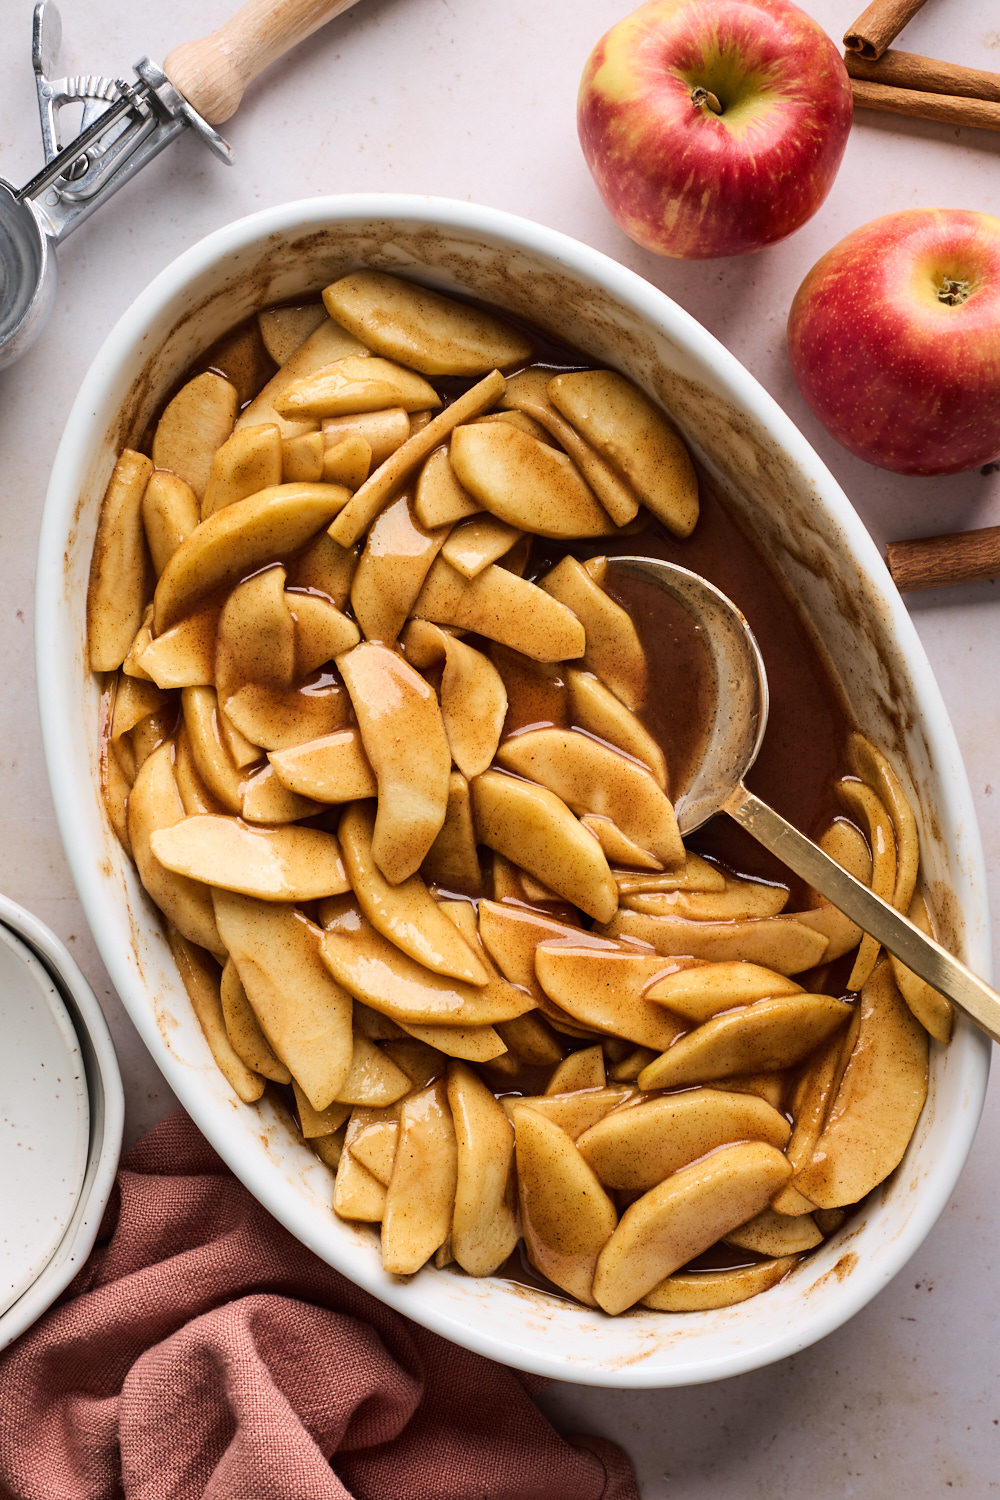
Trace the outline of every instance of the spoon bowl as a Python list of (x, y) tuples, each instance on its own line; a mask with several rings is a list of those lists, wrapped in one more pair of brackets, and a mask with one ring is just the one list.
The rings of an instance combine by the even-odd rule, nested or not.
[(994, 1040), (1000, 1042), (1000, 995), (888, 903), (846, 871), (803, 834), (745, 787), (744, 779), (755, 760), (765, 733), (768, 709), (767, 675), (761, 653), (746, 619), (730, 599), (707, 580), (675, 564), (652, 558), (622, 557), (615, 565), (660, 587), (687, 610), (707, 645), (714, 679), (714, 711), (700, 765), (691, 784), (677, 800), (676, 813), (681, 834), (692, 832), (718, 812), (726, 812), (761, 844), (930, 985), (948, 997)]

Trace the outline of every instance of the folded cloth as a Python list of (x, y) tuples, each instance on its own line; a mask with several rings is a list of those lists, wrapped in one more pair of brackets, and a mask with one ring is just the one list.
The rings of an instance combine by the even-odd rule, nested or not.
[(629, 1459), (615, 1445), (594, 1437), (560, 1438), (530, 1399), (546, 1382), (485, 1360), (408, 1321), (329, 1267), (285, 1231), (232, 1175), (181, 1110), (158, 1125), (124, 1157), (96, 1249), (61, 1301), (0, 1358), (0, 1495), (11, 1500), (355, 1500), (639, 1500)]

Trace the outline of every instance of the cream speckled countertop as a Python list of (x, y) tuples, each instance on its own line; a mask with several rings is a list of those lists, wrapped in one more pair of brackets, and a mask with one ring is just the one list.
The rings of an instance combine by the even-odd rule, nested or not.
[[(496, 11), (472, 0), (361, 0), (358, 6), (312, 38), (250, 90), (239, 112), (223, 129), (239, 158), (228, 170), (189, 136), (175, 144), (65, 243), (55, 313), (44, 338), (19, 365), (0, 374), (0, 644), (6, 679), (0, 714), (0, 890), (36, 913), (66, 939), (106, 1008), (125, 1078), (128, 1141), (168, 1112), (174, 1102), (106, 980), (70, 881), (52, 811), (37, 722), (31, 617), (35, 546), (48, 472), (67, 412), (94, 354), (116, 318), (155, 273), (204, 233), (258, 208), (294, 198), (358, 190), (431, 193), (493, 205), (557, 228), (620, 260), (672, 296), (723, 341), (786, 408), (841, 482), (878, 542), (1000, 522), (1000, 473), (914, 481), (879, 472), (846, 454), (819, 428), (794, 388), (784, 351), (784, 322), (793, 292), (811, 264), (844, 233), (883, 212), (916, 206), (968, 207), (1000, 215), (1000, 135), (868, 113), (858, 115), (838, 181), (818, 215), (789, 242), (753, 257), (697, 263), (664, 262), (632, 245), (607, 218), (575, 141), (574, 104), (579, 75), (590, 47), (629, 7), (628, 0), (513, 0)], [(605, 1433), (629, 1449), (648, 1500), (747, 1500), (799, 1496), (872, 1500), (1000, 1493), (1000, 1197), (995, 1186), (1000, 1134), (1000, 1088), (994, 1085), (972, 1157), (951, 1203), (916, 1258), (866, 1310), (826, 1341), (781, 1364), (725, 1383), (671, 1392), (613, 1392), (554, 1385), (542, 1403), (559, 1426)], [(1000, 910), (1000, 684), (995, 644), (1000, 634), (1000, 583), (914, 596), (913, 617), (941, 684), (964, 754), (980, 819), (995, 913)], [(61, 0), (65, 37), (60, 72), (126, 73), (144, 52), (160, 62), (173, 45), (205, 34), (229, 14), (224, 0), (174, 0), (168, 5)], [(31, 0), (0, 0), (0, 175), (19, 186), (42, 164), (30, 55)], [(931, 0), (899, 42), (909, 50), (1000, 71), (1000, 16), (980, 0)], [(837, 38), (855, 18), (854, 1), (806, 0), (805, 7)]]

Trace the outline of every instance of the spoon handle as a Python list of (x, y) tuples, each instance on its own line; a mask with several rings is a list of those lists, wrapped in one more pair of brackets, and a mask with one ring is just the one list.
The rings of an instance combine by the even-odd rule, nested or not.
[(817, 890), (931, 986), (948, 997), (994, 1040), (1000, 1043), (1000, 995), (930, 937), (919, 931), (906, 917), (848, 873), (780, 815), (740, 784), (723, 805), (723, 810), (788, 867)]

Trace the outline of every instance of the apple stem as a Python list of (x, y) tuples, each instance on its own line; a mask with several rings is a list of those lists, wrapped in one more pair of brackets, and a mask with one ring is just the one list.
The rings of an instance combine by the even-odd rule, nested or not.
[(701, 86), (696, 86), (691, 93), (691, 99), (693, 107), (698, 108), (704, 105), (715, 115), (722, 115), (723, 109), (717, 96), (709, 90)]
[(967, 280), (962, 280), (946, 277), (937, 289), (938, 300), (949, 306), (958, 306), (965, 302), (971, 294), (971, 289)]

